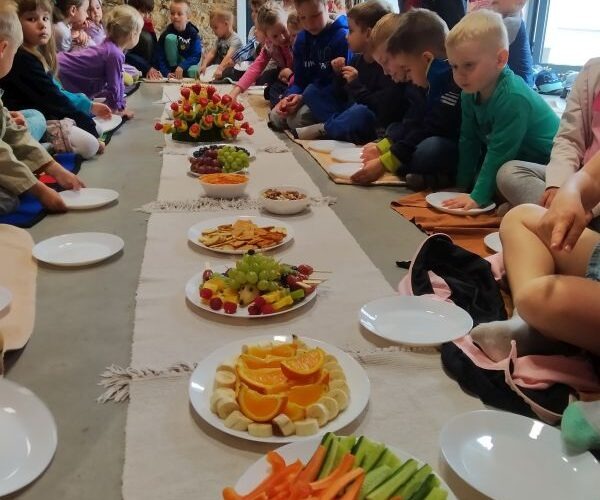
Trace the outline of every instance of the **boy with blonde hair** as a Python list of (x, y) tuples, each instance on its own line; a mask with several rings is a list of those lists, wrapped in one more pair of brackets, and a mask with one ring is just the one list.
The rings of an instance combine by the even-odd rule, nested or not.
[[(14, 121), (0, 99), (0, 214), (10, 213), (18, 207), (19, 201), (18, 196), (27, 192), (38, 198), (44, 207), (51, 211), (59, 212), (66, 211), (66, 206), (59, 194), (37, 180), (33, 172), (40, 170), (52, 175), (62, 187), (69, 189), (78, 189), (84, 185), (79, 178), (66, 170), (54, 160), (40, 144), (32, 138), (25, 126), (19, 125)], [(23, 39), (22, 31), (15, 4), (9, 0), (0, 4), (0, 78), (4, 77), (11, 69), (15, 54)]]
[(220, 80), (224, 76), (223, 72), (233, 66), (233, 56), (242, 46), (242, 41), (239, 36), (233, 29), (234, 17), (232, 12), (217, 8), (210, 11), (210, 26), (217, 39), (209, 51), (205, 55), (200, 70), (200, 75), (204, 74), (208, 66), (212, 64), (217, 64), (218, 66), (214, 74), (214, 80)]
[[(545, 101), (507, 67), (508, 55), (508, 39), (506, 29), (500, 15), (487, 10), (480, 10), (469, 14), (451, 30), (446, 40), (448, 59), (452, 67), (455, 81), (463, 89), (462, 100), (462, 119), (459, 146), (459, 160), (457, 174), (457, 186), (470, 193), (460, 195), (445, 202), (446, 207), (466, 210), (489, 205), (496, 194), (496, 174), (504, 163), (517, 159), (537, 163), (548, 163), (553, 141), (560, 120)], [(480, 160), (485, 151), (484, 159)]]

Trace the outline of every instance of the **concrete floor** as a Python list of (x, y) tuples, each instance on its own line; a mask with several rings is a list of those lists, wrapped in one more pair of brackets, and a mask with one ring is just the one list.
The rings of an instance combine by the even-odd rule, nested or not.
[[(135, 119), (122, 127), (115, 135), (104, 156), (84, 164), (80, 175), (90, 187), (112, 188), (122, 193), (118, 204), (102, 210), (49, 216), (30, 231), (36, 242), (58, 234), (85, 231), (99, 231), (117, 234), (125, 240), (124, 253), (101, 265), (83, 269), (63, 270), (40, 266), (38, 278), (37, 315), (34, 333), (24, 351), (7, 355), (7, 378), (28, 387), (44, 400), (53, 414), (57, 423), (59, 443), (55, 457), (48, 470), (35, 482), (10, 498), (45, 500), (109, 500), (121, 498), (121, 478), (124, 456), (124, 434), (127, 404), (96, 404), (95, 399), (103, 391), (97, 384), (101, 372), (110, 364), (129, 365), (136, 291), (145, 244), (147, 215), (133, 210), (156, 198), (161, 162), (155, 146), (162, 143), (161, 137), (152, 130), (152, 122), (160, 115), (161, 105), (152, 105), (162, 94), (160, 85), (143, 85), (128, 101), (136, 113)], [(423, 236), (416, 228), (389, 209), (389, 202), (406, 192), (398, 188), (365, 188), (334, 185), (310, 156), (295, 144), (291, 144), (295, 155), (324, 195), (336, 196), (338, 200), (333, 209), (389, 282), (395, 286), (404, 272), (394, 265), (397, 259), (410, 259)]]

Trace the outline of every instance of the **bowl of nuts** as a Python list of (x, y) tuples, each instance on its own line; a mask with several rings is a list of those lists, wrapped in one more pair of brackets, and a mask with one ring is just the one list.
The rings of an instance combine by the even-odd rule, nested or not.
[(285, 215), (297, 214), (305, 210), (310, 205), (310, 198), (307, 192), (303, 189), (291, 186), (279, 186), (275, 187), (270, 187), (260, 191), (259, 198), (262, 208), (274, 214)]

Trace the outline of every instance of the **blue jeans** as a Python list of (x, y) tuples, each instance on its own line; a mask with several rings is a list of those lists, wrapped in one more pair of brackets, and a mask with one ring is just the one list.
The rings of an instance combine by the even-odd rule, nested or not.
[(458, 142), (454, 140), (443, 137), (434, 136), (425, 139), (417, 146), (410, 161), (406, 164), (400, 165), (399, 174), (405, 175), (409, 173), (424, 175), (446, 174), (453, 177), (455, 175), (458, 161)]
[(23, 115), (25, 119), (28, 129), (30, 133), (35, 140), (39, 142), (42, 138), (46, 132), (46, 120), (43, 114), (37, 110), (33, 109), (20, 110)]

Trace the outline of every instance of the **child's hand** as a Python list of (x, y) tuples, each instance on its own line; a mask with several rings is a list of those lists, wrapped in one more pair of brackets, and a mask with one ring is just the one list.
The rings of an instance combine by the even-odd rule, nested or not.
[(279, 72), (278, 79), (278, 80), (285, 84), (289, 84), (290, 79), (293, 74), (293, 71), (289, 68), (284, 68)]
[(120, 115), (123, 119), (132, 119), (134, 116), (134, 112), (130, 110), (127, 108), (124, 109), (119, 111), (116, 111), (114, 114)]
[(107, 120), (111, 118), (112, 114), (111, 108), (103, 103), (93, 102), (91, 107), (91, 111), (93, 115), (98, 117), (102, 119), (106, 119)]
[(148, 72), (147, 74), (147, 78), (153, 80), (157, 80), (162, 78), (162, 74), (158, 70), (153, 67), (151, 67)]
[(223, 69), (219, 66), (215, 70), (213, 78), (215, 80), (220, 80), (222, 77), (223, 73)]
[(355, 80), (358, 76), (358, 70), (352, 66), (344, 66), (341, 70), (341, 74), (343, 78), (348, 82), (346, 83), (350, 83)]
[(303, 99), (301, 94), (293, 94), (286, 97), (285, 99), (287, 103), (286, 106), (288, 114), (295, 114), (302, 105)]
[(84, 31), (83, 30), (79, 30), (75, 32), (73, 32), (73, 40), (77, 42), (78, 44), (84, 46), (88, 44), (89, 38), (88, 34)]
[(182, 79), (184, 75), (184, 71), (182, 67), (178, 66), (175, 70), (174, 74), (176, 79)]
[(12, 120), (17, 126), (21, 126), (22, 127), (26, 126), (26, 121), (24, 116), (21, 112), (17, 111), (10, 111), (9, 113)]
[(67, 207), (63, 199), (58, 193), (41, 182), (39, 180), (29, 191), (32, 195), (36, 197), (40, 202), (48, 211), (56, 213), (67, 212)]
[(346, 61), (344, 57), (337, 57), (331, 61), (331, 65), (334, 72), (339, 73), (341, 72), (343, 67), (346, 66)]
[(358, 184), (369, 184), (375, 181), (381, 177), (385, 173), (385, 168), (378, 157), (365, 163), (361, 169), (350, 177), (352, 181)]
[(540, 205), (548, 209), (549, 209), (558, 191), (558, 187), (548, 187), (544, 192), (540, 200), (539, 205)]
[(55, 178), (58, 184), (62, 187), (66, 189), (72, 189), (77, 191), (83, 187), (85, 187), (85, 183), (76, 175), (68, 171), (54, 160), (49, 166), (44, 168), (45, 172)]
[(459, 209), (468, 210), (472, 209), (479, 208), (479, 204), (471, 198), (469, 194), (461, 194), (453, 198), (447, 200), (442, 203), (444, 207), (452, 209)]
[(362, 150), (361, 157), (363, 161), (363, 164), (365, 164), (369, 161), (379, 157), (380, 153), (378, 147), (377, 149), (377, 144), (372, 142), (367, 144), (363, 146)]
[(204, 75), (206, 71), (207, 67), (203, 65), (203, 67), (202, 65), (198, 72), (199, 75)]

